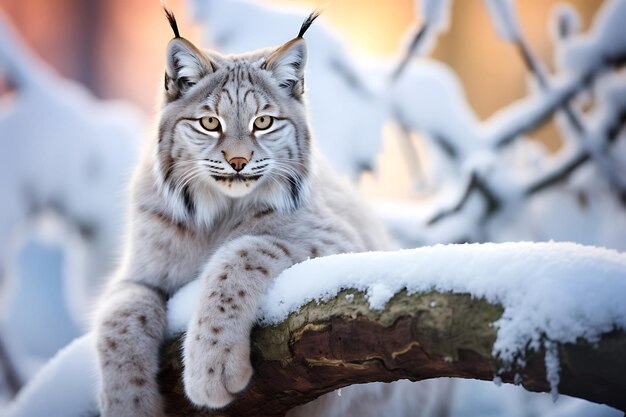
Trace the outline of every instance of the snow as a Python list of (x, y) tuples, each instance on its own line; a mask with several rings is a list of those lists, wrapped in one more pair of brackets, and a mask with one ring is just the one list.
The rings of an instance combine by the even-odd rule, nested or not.
[(77, 339), (63, 349), (51, 360), (43, 368), (18, 395), (7, 411), (4, 417), (27, 417), (48, 416), (81, 417), (94, 416), (99, 414), (96, 398), (97, 377), (95, 344), (92, 335), (88, 334)]
[[(502, 305), (505, 309), (502, 318), (495, 323), (498, 333), (493, 353), (510, 362), (529, 344), (536, 349), (544, 343), (547, 348), (546, 361), (549, 379), (555, 388), (558, 381), (558, 359), (554, 347), (556, 342), (573, 342), (580, 337), (593, 341), (601, 334), (616, 328), (626, 328), (626, 304), (622, 302), (626, 289), (626, 255), (611, 250), (568, 243), (509, 243), (504, 244), (441, 245), (402, 251), (338, 255), (310, 260), (294, 266), (283, 273), (269, 291), (260, 312), (261, 321), (267, 324), (277, 323), (309, 301), (327, 299), (348, 288), (366, 292), (372, 308), (381, 308), (396, 293), (405, 288), (412, 292), (436, 290), (468, 293)], [(21, 393), (7, 415), (11, 417), (25, 417), (41, 415), (83, 416), (96, 413), (96, 394), (95, 349), (91, 334), (76, 340), (52, 359)], [(542, 398), (504, 385), (496, 391), (493, 385), (478, 384), (474, 381), (459, 381), (460, 387), (453, 402), (453, 416), (510, 415), (511, 410), (548, 409)], [(169, 334), (184, 331), (198, 300), (197, 281), (180, 290), (168, 303)], [(612, 416), (616, 411), (609, 408), (561, 396), (557, 407), (550, 408), (553, 416)], [(493, 404), (486, 399), (493, 396), (508, 399)], [(550, 334), (550, 340), (542, 340), (541, 334)], [(354, 389), (344, 388), (342, 397)], [(398, 407), (402, 401), (393, 401)]]
[(9, 100), (0, 100), (0, 246), (0, 324), (3, 340), (10, 340), (9, 358), (23, 380), (27, 381), (44, 362), (74, 338), (84, 332), (93, 301), (106, 275), (112, 268), (121, 242), (123, 213), (127, 204), (124, 191), (137, 157), (144, 118), (132, 105), (119, 102), (104, 102), (96, 99), (84, 87), (60, 77), (32, 54), (0, 13), (0, 73), (15, 89)]
[[(455, 241), (568, 240), (626, 251), (626, 214), (612, 187), (626, 182), (626, 132), (623, 128), (612, 148), (606, 147), (606, 130), (626, 107), (624, 74), (599, 73), (589, 90), (595, 106), (582, 115), (586, 134), (575, 133), (560, 116), (556, 119), (568, 145), (553, 155), (526, 138), (526, 131), (574, 91), (580, 97), (582, 81), (605, 64), (604, 58), (623, 55), (626, 50), (626, 1), (612, 0), (604, 2), (588, 33), (580, 33), (580, 17), (570, 5), (556, 6), (552, 21), (558, 68), (546, 91), (535, 91), (480, 122), (468, 102), (458, 76), (445, 65), (425, 59), (413, 60), (395, 83), (388, 82), (395, 63), (379, 59), (376, 65), (355, 58), (321, 16), (306, 35), (309, 52), (307, 86), (316, 140), (334, 166), (353, 176), (374, 165), (382, 146), (381, 129), (389, 120), (399, 124), (409, 134), (422, 136), (427, 181), (433, 194), (427, 200), (404, 206), (387, 203), (379, 209), (403, 247)], [(44, 284), (12, 275), (3, 295), (3, 335), (16, 333), (9, 323), (30, 334), (30, 340), (12, 345), (10, 355), (27, 378), (41, 363), (42, 356), (50, 355), (78, 324), (71, 323), (54, 338), (38, 330), (43, 320), (12, 307), (26, 305), (17, 299), (50, 291), (55, 294), (42, 309), (48, 317), (78, 320), (90, 306), (100, 278), (109, 267), (118, 241), (124, 202), (119, 198), (136, 155), (136, 144), (143, 120), (131, 106), (97, 101), (78, 85), (60, 79), (28, 53), (5, 24), (0, 21), (0, 67), (19, 88), (14, 100), (0, 105), (0, 266), (25, 254), (22, 264), (44, 267), (44, 257), (31, 255), (29, 238), (16, 250), (14, 237), (16, 230), (40, 241), (40, 232), (54, 222), (53, 233), (44, 232), (43, 244), (59, 244), (69, 268), (58, 278), (61, 261), (40, 278), (49, 278)], [(556, 389), (560, 370), (553, 342), (571, 341), (579, 336), (591, 340), (614, 327), (624, 328), (624, 309), (616, 299), (624, 293), (624, 255), (606, 250), (561, 243), (437, 246), (393, 253), (338, 256), (304, 263), (285, 272), (276, 283), (260, 313), (265, 323), (278, 321), (307, 301), (327, 299), (343, 287), (364, 291), (372, 308), (379, 309), (401, 288), (465, 291), (504, 305), (505, 316), (497, 322), (498, 337), (493, 353), (519, 362), (517, 355), (529, 340), (534, 348), (545, 347), (549, 382)], [(192, 1), (193, 15), (205, 28), (203, 44), (229, 53), (282, 44), (296, 34), (308, 10), (276, 9), (255, 1)], [(86, 338), (80, 339), (61, 352), (22, 393), (14, 415), (85, 415), (94, 412), (94, 373), (94, 355)], [(501, 386), (462, 381), (464, 399), (454, 399), (453, 415), (483, 415), (610, 416), (614, 410), (581, 401), (560, 401), (552, 411), (537, 397), (508, 385)], [(501, 201), (501, 210), (485, 222), (485, 200), (476, 192), (460, 212), (433, 226), (425, 225), (436, 211), (456, 205), (472, 172), (479, 172)], [(486, 0), (499, 37), (514, 42), (521, 34), (513, 0)], [(594, 160), (577, 170), (568, 180), (529, 198), (522, 197), (530, 185), (558, 170), (578, 154), (589, 150)], [(169, 307), (170, 334), (184, 331), (197, 296), (197, 282), (176, 294)], [(416, 4), (433, 37), (449, 27), (451, 1), (422, 0)], [(24, 183), (36, 202), (60, 201), (68, 212), (43, 225), (25, 216), (33, 207), (23, 202)], [(76, 229), (86, 222), (107, 233), (86, 239)], [(348, 398), (353, 388), (344, 388), (342, 399)], [(551, 335), (550, 341), (541, 339), (542, 330)], [(89, 176), (99, 168), (99, 179)], [(83, 411), (69, 412), (72, 404)], [(444, 142), (455, 154), (446, 153)], [(342, 124), (333, 123), (339, 113)], [(499, 146), (513, 136), (506, 147)]]
[(450, 25), (450, 15), (452, 3), (452, 0), (417, 0), (417, 4), (419, 8), (421, 16), (425, 24), (432, 28), (437, 32), (442, 32), (447, 31)]
[[(0, 68), (16, 87), (15, 98), (8, 103), (0, 103), (0, 197), (3, 203), (0, 209), (0, 276), (13, 268), (12, 259), (16, 259), (24, 239), (32, 236), (65, 249), (64, 290), (70, 312), (77, 325), (84, 327), (86, 315), (102, 280), (111, 268), (121, 240), (123, 214), (126, 207), (125, 189), (132, 169), (138, 157), (138, 147), (144, 121), (143, 116), (131, 105), (118, 102), (103, 102), (96, 99), (82, 86), (59, 77), (31, 54), (0, 15)], [(20, 278), (8, 276), (11, 280)]]
[(558, 356), (558, 348), (557, 344), (553, 341), (547, 341), (544, 343), (545, 351), (545, 360), (544, 360), (546, 368), (546, 380), (550, 383), (551, 389), (550, 393), (554, 401), (556, 401), (558, 397), (558, 385), (560, 381), (559, 370), (560, 372), (560, 364)]
[[(2, 416), (7, 417), (35, 417), (46, 416), (85, 417), (98, 415), (96, 387), (97, 379), (95, 348), (92, 335), (88, 334), (78, 339), (56, 355), (19, 395), (17, 399)], [(499, 417), (505, 415), (509, 417), (541, 416), (548, 417), (621, 417), (623, 413), (609, 407), (561, 395), (555, 405), (548, 396), (528, 392), (507, 384), (496, 387), (493, 383), (473, 380), (454, 380), (454, 387), (450, 401), (450, 415), (461, 417)], [(327, 417), (344, 416), (361, 402), (364, 394), (369, 398), (376, 398), (376, 404), (384, 409), (385, 416), (400, 416), (411, 415), (418, 406), (428, 415), (427, 411), (433, 404), (437, 395), (446, 395), (436, 390), (442, 383), (449, 384), (451, 380), (445, 379), (421, 381), (416, 390), (415, 383), (404, 380), (394, 382), (394, 389), (390, 391), (388, 384), (376, 383), (343, 387), (341, 393), (333, 394), (343, 398), (328, 412)]]
[(554, 417), (622, 417), (624, 413), (607, 406), (592, 403), (561, 395), (556, 404), (549, 394), (542, 394), (532, 393), (510, 384), (503, 384), (497, 387), (493, 382), (472, 380), (456, 379), (450, 404), (450, 415), (462, 417), (527, 417), (531, 416)]
[(483, 140), (480, 136), (478, 119), (467, 103), (460, 81), (447, 65), (428, 59), (409, 65), (404, 72), (389, 89), (389, 102), (394, 111), (394, 116), (400, 123), (414, 131), (427, 135), (433, 140), (440, 138), (447, 140), (461, 160), (473, 149), (481, 144)]
[(569, 37), (564, 41), (557, 60), (559, 70), (584, 73), (615, 59), (619, 57), (624, 57), (626, 49), (626, 26), (623, 22), (626, 18), (626, 2), (619, 0), (607, 0), (595, 15), (591, 30), (587, 33)]
[(515, 0), (484, 0), (484, 3), (487, 9), (490, 14), (492, 23), (495, 25), (496, 32), (501, 39), (508, 41), (514, 41), (520, 38), (520, 27), (515, 9)]
[[(8, 288), (7, 292), (11, 295), (3, 306), (2, 316), (10, 318), (3, 323), (3, 340), (9, 340), (20, 346), (19, 350), (31, 356), (42, 358), (48, 358), (52, 356), (60, 349), (79, 335), (78, 329), (68, 313), (63, 292), (63, 265), (62, 251), (58, 248), (49, 246), (37, 241), (30, 241), (24, 247), (18, 257), (19, 270), (15, 274), (21, 278), (15, 281), (12, 288)], [(38, 308), (31, 308), (34, 304)]]
[(555, 5), (552, 11), (552, 15), (550, 27), (550, 34), (553, 40), (558, 42), (560, 40), (565, 39), (579, 32), (581, 28), (581, 22), (580, 17), (575, 8), (571, 4), (565, 3), (561, 3), (556, 5)]
[[(617, 328), (626, 330), (626, 303), (622, 303), (626, 290), (626, 255), (613, 250), (561, 242), (523, 243), (442, 245), (392, 252), (377, 252), (338, 255), (310, 260), (291, 267), (279, 276), (268, 292), (259, 313), (260, 322), (267, 325), (279, 323), (308, 302), (328, 300), (343, 289), (353, 289), (365, 292), (371, 309), (380, 310), (395, 294), (404, 289), (412, 293), (431, 291), (465, 293), (503, 306), (503, 316), (494, 324), (498, 330), (492, 354), (510, 364), (524, 354), (526, 347), (537, 350), (544, 344), (546, 334), (552, 343), (574, 342), (580, 338), (593, 342), (603, 334)], [(198, 302), (198, 282), (192, 282), (170, 300), (168, 307), (169, 333), (183, 332)], [(558, 361), (552, 349), (547, 350), (548, 378), (555, 390), (558, 383)]]
[[(439, 34), (447, 32), (450, 26), (450, 17), (453, 0), (416, 0), (415, 9), (419, 11), (419, 15), (423, 23), (423, 32), (419, 43), (412, 51), (413, 56), (424, 56), (431, 52), (435, 46), (437, 37)], [(405, 48), (409, 48), (416, 34), (414, 29), (410, 29), (407, 34), (403, 43)]]

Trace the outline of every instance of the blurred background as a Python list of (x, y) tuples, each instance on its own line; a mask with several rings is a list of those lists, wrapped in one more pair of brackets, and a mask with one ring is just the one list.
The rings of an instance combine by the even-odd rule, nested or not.
[[(61, 75), (86, 85), (98, 98), (129, 100), (149, 115), (153, 114), (158, 86), (161, 80), (164, 61), (163, 47), (170, 38), (171, 32), (164, 23), (161, 10), (154, 6), (155, 0), (138, 0), (131, 3), (120, 0), (54, 0), (3, 0), (2, 8), (30, 48)], [(527, 71), (515, 47), (496, 36), (487, 11), (481, 0), (455, 1), (451, 10), (453, 24), (439, 39), (430, 56), (452, 67), (459, 78), (470, 105), (480, 119), (485, 119), (503, 106), (525, 95)], [(414, 7), (414, 0), (336, 0), (326, 9), (323, 18), (348, 46), (349, 52), (357, 59), (394, 59), (414, 25), (423, 22), (419, 8)], [(548, 24), (551, 11), (560, 0), (519, 0), (518, 5), (519, 19), (534, 50), (548, 68), (554, 68), (554, 43), (550, 40)], [(365, 193), (375, 198), (413, 198), (414, 192), (408, 173), (394, 163), (400, 151), (391, 146), (382, 164), (384, 184), (378, 179), (367, 178), (362, 186)], [(185, 36), (193, 40), (199, 39), (202, 27), (191, 15), (192, 6), (186, 0), (173, 0), (168, 3), (176, 10)], [(580, 17), (582, 30), (586, 30), (602, 0), (576, 0), (567, 2), (575, 7)], [(562, 143), (552, 121), (538, 127), (534, 136), (545, 143), (553, 151)], [(323, 3), (317, 0), (261, 0), (264, 4), (311, 9)], [(141, 56), (141, 65), (137, 65), (137, 56)]]
[[(624, 70), (626, 2), (594, 0), (440, 0), (334, 0), (309, 32), (308, 92), (314, 132), (321, 149), (347, 181), (353, 181), (384, 219), (400, 248), (439, 243), (526, 240), (567, 240), (624, 250), (626, 246), (626, 95)], [(114, 267), (123, 229), (126, 184), (143, 137), (150, 134), (163, 73), (164, 49), (172, 34), (157, 0), (2, 0), (0, 8), (0, 402), (7, 403), (49, 357), (88, 328), (89, 312), (108, 272)], [(204, 47), (232, 53), (279, 44), (295, 36), (304, 15), (321, 2), (313, 0), (170, 0), (183, 36)], [(566, 398), (554, 404), (547, 397), (518, 389), (460, 383), (455, 395), (454, 415), (614, 415), (613, 410)]]

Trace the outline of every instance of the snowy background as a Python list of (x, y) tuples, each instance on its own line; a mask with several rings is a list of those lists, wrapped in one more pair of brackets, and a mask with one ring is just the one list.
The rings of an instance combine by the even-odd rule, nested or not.
[[(622, 69), (626, 55), (626, 1), (544, 2), (489, 0), (482, 2), (398, 0), (382, 6), (376, 2), (334, 2), (306, 36), (310, 53), (307, 71), (308, 97), (317, 144), (341, 174), (360, 188), (387, 223), (400, 249), (443, 243), (533, 241), (568, 241), (626, 251), (626, 75)], [(86, 36), (81, 49), (41, 42), (44, 36), (36, 30), (49, 1), (10, 1), (0, 8), (0, 412), (57, 351), (87, 330), (90, 310), (108, 271), (114, 266), (124, 218), (125, 188), (143, 136), (150, 133), (150, 119), (162, 61), (149, 58), (161, 54), (170, 35), (157, 4), (137, 2), (147, 13), (158, 14), (158, 24), (136, 31), (113, 27), (107, 40)], [(233, 53), (281, 43), (294, 36), (311, 4), (298, 8), (286, 2), (187, 0), (172, 3), (182, 22), (182, 33), (203, 46)], [(615, 410), (561, 396), (555, 404), (549, 395), (531, 394), (517, 387), (463, 381), (456, 384), (451, 413), (456, 416), (620, 416)], [(91, 359), (84, 337), (66, 348), (31, 385), (66, 382), (84, 390), (93, 386), (91, 372), (75, 378)], [(76, 2), (77, 21), (115, 16), (117, 2)], [(624, 266), (623, 254), (589, 255), (601, 272), (607, 256)], [(455, 37), (480, 35), (478, 50), (450, 41)], [(496, 76), (500, 67), (519, 75), (517, 84)], [(338, 17), (344, 12), (354, 30), (349, 36)], [(613, 290), (626, 297), (622, 281), (610, 281)], [(423, 252), (415, 252), (415, 268), (423, 270)], [(615, 299), (610, 292), (596, 299), (600, 306)], [(23, 41), (24, 36), (40, 46), (37, 54)], [(149, 87), (140, 78), (150, 62)], [(405, 28), (397, 23), (397, 10), (404, 10)], [(385, 54), (377, 38), (383, 38), (392, 44)], [(139, 51), (133, 49), (137, 38), (147, 40)], [(381, 28), (366, 16), (380, 14)], [(354, 40), (360, 36), (372, 44), (370, 49)], [(98, 47), (104, 50), (102, 62), (93, 57)], [(481, 76), (472, 78), (466, 67), (476, 68)], [(92, 407), (90, 394), (79, 407)], [(121, 95), (111, 79), (126, 87)], [(510, 273), (510, 288), (515, 288), (516, 274)], [(561, 340), (571, 340), (579, 335), (569, 332)], [(612, 319), (608, 323), (622, 328), (626, 324)], [(570, 300), (589, 292), (578, 289)], [(387, 39), (394, 30), (403, 32), (394, 39)], [(22, 415), (40, 415), (34, 407)], [(476, 273), (495, 264), (477, 265)], [(555, 247), (554, 257), (568, 255)], [(385, 20), (380, 7), (393, 14)], [(78, 35), (87, 28), (73, 25)], [(522, 278), (527, 271), (522, 267), (516, 271)], [(412, 252), (402, 254), (410, 264)], [(74, 57), (68, 50), (85, 52)], [(66, 359), (80, 356), (83, 363)], [(484, 288), (469, 290), (484, 295)], [(72, 2), (59, 2), (61, 10)], [(619, 305), (611, 313), (619, 318)]]

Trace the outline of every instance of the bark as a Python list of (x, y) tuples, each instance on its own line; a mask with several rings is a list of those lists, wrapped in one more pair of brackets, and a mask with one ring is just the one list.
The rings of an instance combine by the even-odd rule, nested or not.
[[(465, 294), (443, 293), (397, 294), (382, 311), (371, 311), (363, 294), (355, 291), (345, 291), (323, 304), (310, 303), (278, 325), (254, 328), (252, 336), (252, 358), (255, 374), (249, 388), (226, 409), (215, 411), (196, 409), (185, 398), (181, 379), (180, 338), (172, 341), (163, 349), (164, 362), (159, 378), (169, 413), (173, 416), (282, 416), (291, 408), (310, 401), (323, 394), (351, 384), (378, 381), (388, 382), (400, 379), (419, 380), (440, 377), (454, 377), (491, 380), (504, 365), (491, 354), (497, 331), (491, 324), (502, 316), (502, 307)], [(603, 336), (599, 342), (593, 345), (584, 341), (558, 346), (561, 367), (559, 392), (626, 410), (626, 356), (626, 333), (616, 330)], [(531, 391), (550, 392), (544, 364), (544, 351), (527, 351), (525, 368), (512, 368), (499, 375), (503, 382), (512, 383), (516, 381)]]

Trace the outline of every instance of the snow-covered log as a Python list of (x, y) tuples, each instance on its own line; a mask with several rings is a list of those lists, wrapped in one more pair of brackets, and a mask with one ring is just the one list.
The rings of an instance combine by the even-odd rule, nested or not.
[[(490, 324), (502, 316), (502, 307), (466, 294), (430, 292), (409, 295), (405, 292), (397, 294), (382, 311), (371, 311), (365, 293), (344, 291), (323, 304), (312, 302), (279, 325), (256, 328), (253, 335), (253, 363), (256, 373), (249, 389), (228, 409), (215, 412), (195, 409), (185, 398), (181, 378), (180, 339), (169, 345), (165, 351), (166, 360), (160, 378), (167, 397), (167, 406), (172, 416), (280, 416), (293, 407), (309, 402), (321, 395), (352, 384), (380, 381), (388, 382), (400, 379), (419, 380), (441, 377), (454, 377), (491, 380), (502, 365), (491, 353), (496, 336), (496, 329)], [(626, 369), (622, 359), (626, 343), (626, 334), (621, 331), (605, 334), (596, 345), (586, 342), (559, 344), (558, 351), (561, 358), (559, 392), (626, 410)], [(498, 375), (501, 382), (520, 383), (528, 390), (547, 392), (551, 390), (544, 363), (545, 350), (527, 354), (525, 366), (513, 368)]]
[[(520, 384), (529, 390), (566, 394), (626, 410), (626, 363), (622, 360), (626, 342), (626, 305), (622, 302), (626, 291), (626, 255), (609, 250), (566, 243), (517, 243), (505, 244), (441, 245), (397, 252), (341, 255), (313, 260), (294, 266), (279, 277), (261, 310), (261, 327), (254, 328), (252, 340), (255, 375), (249, 389), (230, 407), (215, 413), (194, 409), (186, 400), (181, 380), (180, 339), (176, 339), (166, 347), (160, 381), (171, 415), (200, 416), (269, 416), (280, 415), (323, 394), (351, 384), (402, 379), (417, 380), (441, 377), (454, 377), (501, 381)], [(197, 301), (195, 284), (191, 284), (170, 301), (170, 332), (182, 330)]]
[[(558, 392), (626, 410), (626, 364), (623, 359), (626, 343), (626, 253), (568, 243), (511, 243), (501, 244), (441, 245), (402, 251), (338, 255), (310, 260), (294, 266), (278, 277), (259, 310), (259, 325), (252, 333), (252, 359), (255, 372), (251, 385), (229, 408), (215, 412), (194, 408), (186, 399), (181, 381), (180, 340), (198, 302), (197, 282), (182, 288), (168, 303), (168, 330), (172, 338), (164, 346), (162, 368), (159, 378), (170, 416), (278, 416), (323, 394), (348, 385), (373, 381), (416, 380), (443, 377), (457, 377), (517, 383), (532, 391)], [(73, 417), (97, 415), (95, 347), (91, 335), (84, 336), (65, 348), (20, 392), (7, 417), (28, 417), (46, 414)]]

